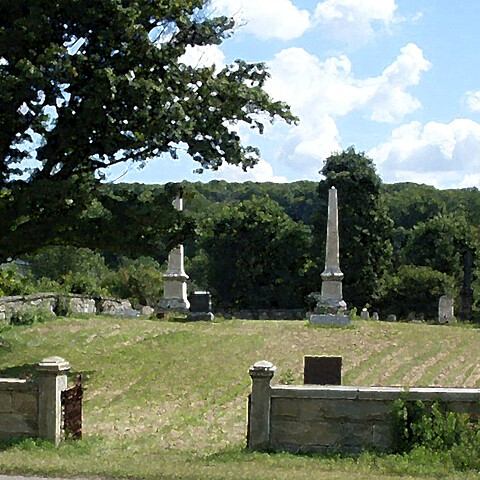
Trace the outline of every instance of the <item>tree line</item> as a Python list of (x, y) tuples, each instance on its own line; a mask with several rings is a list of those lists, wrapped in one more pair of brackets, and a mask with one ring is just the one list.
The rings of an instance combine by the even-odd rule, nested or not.
[[(372, 160), (350, 148), (327, 159), (321, 172), (325, 178), (318, 183), (305, 181), (288, 184), (257, 183), (233, 184), (218, 182), (188, 184), (195, 195), (187, 208), (200, 224), (196, 239), (187, 246), (192, 277), (200, 286), (211, 288), (219, 303), (228, 307), (297, 307), (305, 305), (309, 293), (320, 290), (320, 275), (324, 265), (328, 188), (337, 187), (339, 202), (340, 262), (344, 275), (344, 294), (347, 304), (358, 309), (369, 306), (384, 315), (392, 313), (402, 317), (432, 318), (436, 316), (439, 296), (446, 294), (453, 296), (456, 301), (458, 315), (465, 320), (476, 316), (480, 297), (479, 264), (480, 192), (475, 188), (451, 190), (439, 190), (430, 186), (407, 183), (385, 185), (376, 172)], [(256, 228), (255, 236), (248, 233), (254, 224)], [(269, 288), (276, 293), (269, 295), (263, 292)], [(229, 300), (217, 292), (228, 292)], [(236, 253), (226, 255), (227, 247)]]
[[(480, 201), (477, 189), (444, 191), (412, 184), (383, 185), (368, 157), (351, 149), (331, 156), (324, 164), (322, 182), (295, 182), (289, 185), (217, 182), (159, 186), (104, 184), (105, 168), (128, 161), (139, 166), (166, 153), (174, 157), (184, 150), (198, 163), (198, 172), (228, 163), (246, 169), (259, 162), (259, 149), (242, 145), (236, 126), (241, 123), (262, 134), (265, 120), (298, 121), (286, 104), (271, 99), (263, 88), (269, 74), (265, 65), (238, 60), (217, 70), (212, 66), (191, 65), (182, 60), (189, 49), (217, 45), (233, 33), (234, 20), (209, 13), (206, 0), (90, 2), (86, 0), (66, 0), (61, 2), (2, 0), (0, 22), (0, 263), (8, 264), (0, 270), (0, 294), (55, 288), (82, 293), (104, 292), (129, 296), (140, 302), (153, 302), (161, 289), (161, 270), (170, 249), (181, 241), (186, 247), (191, 288), (210, 288), (218, 307), (303, 307), (310, 292), (320, 289), (320, 275), (323, 268), (327, 191), (332, 184), (339, 190), (341, 259), (346, 303), (353, 307), (371, 306), (381, 312), (433, 316), (438, 296), (447, 292), (455, 297), (463, 319), (477, 313), (479, 300), (478, 231), (480, 220)], [(181, 187), (185, 190), (187, 210), (181, 215), (170, 203)], [(23, 259), (31, 266), (27, 274), (10, 260)]]
[[(25, 243), (23, 257), (30, 263), (29, 278), (11, 271), (7, 280), (5, 267), (0, 285), (4, 294), (31, 290), (58, 289), (77, 293), (123, 295), (138, 303), (154, 304), (161, 296), (162, 284), (161, 272), (165, 269), (169, 248), (180, 242), (185, 245), (187, 271), (190, 277), (189, 290), (206, 289), (212, 291), (215, 307), (224, 309), (263, 308), (308, 308), (310, 293), (320, 290), (325, 251), (328, 189), (333, 185), (338, 189), (339, 207), (340, 260), (344, 275), (344, 297), (350, 307), (375, 309), (385, 316), (392, 313), (400, 317), (434, 318), (436, 314), (439, 296), (448, 294), (455, 298), (457, 315), (469, 321), (478, 315), (480, 296), (479, 265), (480, 194), (476, 188), (456, 190), (439, 190), (430, 186), (408, 183), (384, 185), (376, 172), (372, 161), (363, 154), (350, 149), (328, 157), (322, 170), (324, 179), (319, 182), (303, 181), (284, 184), (269, 183), (185, 182), (176, 185), (106, 184), (101, 186), (100, 194), (109, 200), (109, 209), (94, 200), (78, 220), (69, 246), (61, 245), (32, 249), (29, 241)], [(176, 212), (170, 203), (181, 190), (185, 199), (185, 212)], [(88, 240), (89, 248), (82, 247)]]

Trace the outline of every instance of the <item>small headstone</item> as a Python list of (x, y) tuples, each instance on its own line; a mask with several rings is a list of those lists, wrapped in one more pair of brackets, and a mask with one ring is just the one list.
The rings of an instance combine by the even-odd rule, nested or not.
[(154, 314), (154, 310), (152, 307), (148, 306), (142, 306), (140, 310), (140, 314), (144, 316), (150, 316)]
[(367, 309), (368, 308), (363, 308), (361, 312), (361, 319), (366, 320), (367, 320), (371, 317), (369, 317), (369, 313)]
[(189, 298), (190, 304), (190, 311), (188, 315), (188, 320), (199, 321), (210, 321), (214, 319), (214, 316), (211, 310), (212, 310), (211, 294), (207, 291), (196, 291), (191, 294)]
[(397, 320), (397, 319), (396, 315), (390, 314), (389, 316), (388, 314), (387, 321), (390, 322), (396, 322)]
[(372, 315), (372, 320), (377, 321), (379, 320), (379, 316), (378, 312), (373, 312)]
[(308, 356), (304, 356), (304, 384), (329, 385), (341, 385), (342, 357), (330, 357)]
[(105, 315), (109, 315), (128, 318), (135, 318), (139, 316), (139, 312), (133, 309), (129, 300), (119, 299), (103, 299), (100, 303), (99, 308), (100, 312)]
[(438, 322), (441, 324), (447, 324), (454, 323), (455, 319), (454, 314), (454, 303), (453, 298), (447, 295), (442, 295), (439, 300), (438, 313)]

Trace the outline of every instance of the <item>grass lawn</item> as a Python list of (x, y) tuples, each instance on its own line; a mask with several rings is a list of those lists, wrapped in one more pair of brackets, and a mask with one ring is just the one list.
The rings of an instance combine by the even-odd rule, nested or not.
[(454, 386), (480, 387), (480, 330), (472, 327), (356, 321), (353, 327), (341, 328), (315, 327), (300, 321), (230, 321), (187, 323), (98, 317), (93, 318), (60, 318), (44, 323), (4, 330), (0, 336), (11, 344), (9, 348), (0, 348), (0, 377), (16, 377), (22, 372), (34, 372), (34, 364), (46, 356), (59, 355), (72, 364), (72, 377), (78, 372), (84, 373), (84, 441), (68, 442), (57, 448), (45, 442), (26, 441), (0, 448), (0, 473), (30, 473), (42, 475), (184, 479), (367, 479), (420, 478), (479, 479), (480, 472), (456, 472), (446, 458), (418, 451), (406, 456), (366, 454), (345, 458), (245, 452), (246, 398), (250, 390), (249, 367), (258, 360), (269, 360), (279, 367), (274, 381), (282, 383), (302, 383), (303, 355), (339, 355), (343, 357), (343, 384), (366, 385)]

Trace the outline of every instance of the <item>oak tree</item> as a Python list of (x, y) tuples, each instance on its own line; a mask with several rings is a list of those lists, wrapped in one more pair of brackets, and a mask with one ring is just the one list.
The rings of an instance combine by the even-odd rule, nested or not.
[[(232, 33), (233, 21), (225, 17), (209, 17), (205, 12), (206, 0), (61, 0), (0, 0), (0, 164), (1, 212), (1, 229), (4, 240), (2, 247), (28, 235), (39, 243), (52, 243), (76, 226), (74, 221), (92, 201), (105, 168), (129, 160), (140, 164), (167, 152), (176, 157), (179, 148), (185, 148), (202, 169), (215, 169), (225, 162), (248, 168), (259, 160), (258, 149), (242, 145), (238, 133), (232, 126), (242, 121), (262, 133), (262, 118), (280, 117), (291, 123), (295, 119), (286, 104), (273, 101), (262, 88), (268, 75), (264, 64), (254, 64), (239, 60), (217, 72), (213, 67), (194, 67), (181, 62), (187, 48), (219, 44)], [(1, 248), (0, 257), (13, 253)]]

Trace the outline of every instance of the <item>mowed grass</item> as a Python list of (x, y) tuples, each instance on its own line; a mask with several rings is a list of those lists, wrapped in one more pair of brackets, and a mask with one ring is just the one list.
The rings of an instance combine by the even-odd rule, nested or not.
[(442, 456), (429, 457), (427, 453), (407, 456), (364, 454), (358, 457), (338, 457), (298, 456), (283, 454), (252, 453), (245, 450), (246, 399), (250, 389), (249, 367), (258, 360), (268, 359), (278, 367), (274, 382), (302, 383), (303, 355), (339, 355), (343, 357), (343, 383), (354, 385), (386, 385), (480, 387), (480, 330), (472, 327), (357, 321), (350, 328), (315, 327), (301, 321), (229, 321), (188, 323), (96, 317), (92, 318), (59, 318), (51, 322), (25, 327), (14, 327), (2, 332), (1, 337), (10, 343), (10, 349), (0, 348), (0, 375), (6, 377), (34, 371), (34, 364), (46, 356), (59, 355), (72, 364), (72, 376), (78, 372), (84, 373), (84, 441), (68, 442), (57, 448), (47, 443), (26, 441), (0, 449), (0, 473), (31, 473), (44, 475), (182, 479), (387, 479), (402, 476), (409, 478), (478, 478), (479, 472), (456, 472)]

